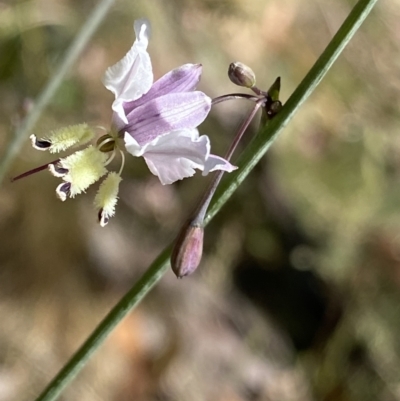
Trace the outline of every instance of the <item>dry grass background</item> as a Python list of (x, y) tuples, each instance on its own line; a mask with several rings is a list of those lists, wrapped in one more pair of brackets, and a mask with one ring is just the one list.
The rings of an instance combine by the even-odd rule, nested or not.
[[(233, 400), (400, 400), (400, 306), (400, 137), (398, 133), (400, 97), (400, 2), (381, 1), (325, 79), (265, 158), (206, 231), (205, 257), (196, 274), (179, 282), (170, 271), (140, 306), (122, 322), (60, 399), (85, 401), (108, 400)], [(108, 311), (174, 235), (208, 180), (198, 176), (163, 188), (140, 161), (131, 157), (125, 167), (117, 215), (105, 229), (99, 227), (91, 204), (95, 190), (61, 204), (54, 192), (58, 180), (43, 172), (13, 184), (4, 181), (0, 195), (0, 400), (33, 400)], [(226, 78), (227, 65), (236, 59), (250, 65), (256, 73), (259, 87), (267, 89), (277, 76), (282, 76), (282, 101), (286, 100), (327, 44), (355, 2), (312, 0), (201, 0), (147, 1), (119, 0), (34, 129), (38, 135), (59, 127), (82, 122), (109, 127), (112, 97), (100, 82), (105, 69), (123, 56), (133, 41), (132, 20), (146, 15), (153, 27), (150, 50), (156, 78), (183, 62), (203, 63), (201, 88), (212, 97), (239, 90)], [(67, 47), (96, 2), (77, 0), (0, 1), (0, 148), (4, 150), (19, 120), (42, 89)], [(216, 153), (223, 153), (247, 109), (240, 101), (217, 106), (200, 130), (210, 135)], [(28, 140), (10, 170), (10, 176), (50, 161), (49, 155), (32, 150)]]

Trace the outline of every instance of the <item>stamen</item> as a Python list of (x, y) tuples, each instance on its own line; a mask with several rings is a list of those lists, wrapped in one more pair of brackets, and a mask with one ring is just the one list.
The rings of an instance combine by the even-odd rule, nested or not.
[(37, 139), (37, 138), (33, 133), (30, 137), (32, 145), (32, 147), (38, 150), (44, 151), (49, 149), (50, 148), (52, 144), (51, 141), (44, 139)]
[(108, 172), (104, 165), (108, 158), (107, 154), (100, 152), (98, 148), (94, 146), (90, 146), (87, 148), (76, 152), (66, 158), (62, 158), (59, 163), (62, 168), (66, 169), (69, 172), (62, 177), (65, 182), (71, 183), (70, 192), (69, 196), (73, 198), (77, 195), (83, 192), (91, 185), (100, 179), (104, 175)]
[(15, 177), (11, 178), (11, 182), (14, 182), (20, 179), (28, 176), (33, 174), (44, 170), (48, 168), (50, 166), (48, 165), (54, 164), (60, 161), (60, 159), (58, 159), (51, 162), (35, 168), (26, 172), (23, 173)]
[(94, 130), (85, 123), (82, 124), (74, 125), (57, 130), (52, 132), (49, 137), (53, 144), (50, 150), (51, 153), (56, 153), (74, 147), (83, 145), (91, 141), (94, 137)]
[(108, 134), (101, 136), (98, 140), (96, 144), (96, 147), (102, 152), (106, 153), (114, 150), (115, 148), (115, 139)]
[(118, 175), (120, 176), (123, 170), (125, 162), (125, 156), (123, 151), (119, 149), (121, 155), (121, 159), (122, 159), (121, 165)]
[(70, 196), (71, 183), (67, 182), (59, 185), (56, 190), (56, 194), (58, 198), (62, 201), (64, 201), (66, 200), (68, 196)]
[(110, 216), (109, 216), (105, 213), (103, 208), (101, 208), (98, 213), (98, 220), (101, 227), (105, 227), (108, 223), (110, 219)]
[(106, 166), (111, 163), (115, 156), (115, 150), (114, 150), (111, 155), (108, 159), (104, 164), (104, 166)]
[(52, 174), (53, 176), (58, 177), (64, 177), (69, 171), (69, 170), (63, 167), (58, 163), (54, 163), (56, 164), (49, 164), (49, 170)]
[(118, 197), (118, 193), (119, 183), (122, 181), (121, 176), (114, 172), (110, 172), (101, 184), (94, 200), (95, 207), (99, 210), (98, 215), (98, 220), (101, 226), (103, 227), (107, 224), (109, 220), (115, 213), (115, 207), (117, 203)]

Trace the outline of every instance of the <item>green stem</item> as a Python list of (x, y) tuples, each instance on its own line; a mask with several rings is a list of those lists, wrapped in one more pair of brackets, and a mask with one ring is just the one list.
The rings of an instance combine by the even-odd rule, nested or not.
[(12, 161), (16, 156), (29, 133), (40, 117), (41, 114), (52, 98), (68, 72), (80, 55), (115, 1), (116, 0), (101, 0), (84, 24), (76, 38), (69, 48), (55, 73), (36, 101), (32, 110), (22, 123), (15, 133), (3, 155), (0, 162), (0, 184), (3, 180), (5, 175)]
[[(267, 124), (243, 153), (238, 164), (240, 168), (237, 172), (231, 173), (216, 193), (207, 215), (205, 223), (209, 222), (226, 202), (275, 140), (300, 106), (312, 92), (330, 68), (341, 52), (370, 12), (377, 0), (359, 0), (326, 49), (276, 117)], [(142, 300), (151, 289), (161, 278), (167, 270), (169, 265), (169, 259), (172, 246), (170, 245), (165, 249), (142, 276), (110, 312), (76, 353), (51, 382), (36, 401), (54, 401), (65, 387), (78, 373), (93, 353), (102, 343), (115, 326)]]
[(299, 108), (303, 103), (311, 94), (331, 67), (372, 9), (377, 0), (359, 0), (350, 13), (329, 44), (308, 73), (284, 105), (281, 111), (270, 121), (263, 127), (256, 137), (245, 150), (242, 154), (237, 164), (239, 169), (229, 175), (229, 179), (222, 183), (215, 194), (208, 213), (205, 219), (205, 223), (208, 223), (225, 203), (267, 151), (283, 129), (288, 123)]
[(169, 258), (172, 248), (171, 246), (164, 249), (152, 264), (135, 284), (123, 297), (114, 308), (110, 311), (106, 317), (97, 327), (86, 341), (59, 373), (37, 399), (37, 401), (48, 401), (57, 399), (65, 387), (85, 365), (88, 360), (91, 356), (104, 341), (117, 324), (136, 306), (162, 277), (169, 267)]

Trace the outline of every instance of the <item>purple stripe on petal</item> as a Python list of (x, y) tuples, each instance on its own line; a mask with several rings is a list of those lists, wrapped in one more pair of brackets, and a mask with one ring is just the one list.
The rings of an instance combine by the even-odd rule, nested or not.
[(159, 97), (148, 102), (143, 105), (136, 108), (127, 116), (128, 120), (128, 124), (122, 129), (132, 135), (141, 146), (151, 141), (155, 138), (174, 130), (195, 128), (204, 121), (210, 111), (211, 105), (211, 99), (202, 92), (196, 91), (194, 92), (174, 93)]
[(149, 101), (161, 96), (171, 93), (176, 93), (193, 91), (196, 87), (200, 79), (202, 71), (202, 67), (201, 64), (186, 64), (169, 72), (155, 82), (148, 92), (138, 99), (133, 101), (124, 103), (125, 114), (128, 115), (133, 109), (142, 105)]

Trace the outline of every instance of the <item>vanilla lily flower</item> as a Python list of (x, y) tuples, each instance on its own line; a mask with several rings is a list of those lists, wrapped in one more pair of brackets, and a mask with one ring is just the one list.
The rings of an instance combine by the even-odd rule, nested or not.
[[(186, 64), (169, 72), (154, 83), (151, 61), (147, 50), (150, 28), (147, 20), (139, 20), (134, 23), (136, 39), (133, 45), (124, 58), (107, 70), (103, 81), (106, 88), (114, 93), (112, 126), (109, 132), (99, 138), (95, 144), (16, 177), (18, 179), (48, 167), (53, 175), (64, 180), (56, 189), (56, 194), (62, 201), (86, 191), (89, 186), (104, 177), (94, 201), (98, 214), (100, 225), (104, 227), (115, 212), (121, 175), (125, 160), (124, 151), (138, 157), (143, 157), (152, 173), (158, 176), (162, 184), (169, 184), (194, 174), (197, 168), (205, 175), (214, 170), (232, 171), (236, 168), (223, 158), (211, 154), (209, 137), (198, 133), (197, 126), (203, 122), (211, 109), (211, 99), (202, 92), (194, 90), (201, 77), (201, 64)], [(86, 123), (56, 130), (41, 139), (32, 134), (31, 139), (34, 148), (55, 153), (85, 144), (94, 138), (94, 132)], [(107, 166), (119, 152), (122, 160), (119, 172), (109, 172)]]
[(207, 116), (211, 107), (211, 99), (202, 92), (194, 90), (201, 77), (202, 67), (198, 64), (187, 64), (169, 72), (153, 84), (153, 74), (150, 59), (147, 50), (149, 35), (149, 23), (145, 20), (137, 20), (134, 25), (136, 40), (132, 47), (122, 60), (107, 70), (104, 79), (105, 86), (116, 95), (112, 106), (113, 112), (113, 127), (124, 140), (126, 149), (131, 155), (144, 158), (151, 172), (159, 177), (162, 184), (169, 184), (194, 174), (196, 169), (202, 170), (204, 175), (216, 170), (232, 171), (236, 168), (227, 161), (210, 153), (210, 142), (207, 136), (200, 136), (196, 128)]

